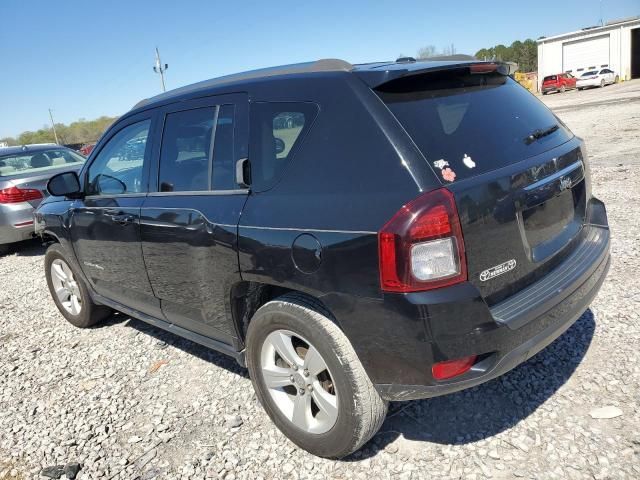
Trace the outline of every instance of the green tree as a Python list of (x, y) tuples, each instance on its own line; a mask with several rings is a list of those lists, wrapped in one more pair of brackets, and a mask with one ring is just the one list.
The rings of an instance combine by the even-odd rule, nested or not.
[(474, 55), (479, 59), (506, 61), (514, 62), (518, 64), (518, 69), (523, 72), (529, 72), (537, 70), (537, 45), (535, 41), (531, 39), (527, 39), (523, 41), (516, 40), (508, 47), (501, 44), (488, 48), (482, 48)]
[(437, 50), (435, 46), (431, 45), (427, 45), (427, 46), (422, 47), (418, 50), (417, 55), (417, 59), (420, 60), (429, 58), (437, 55)]
[[(58, 139), (61, 144), (68, 144), (91, 143), (97, 141), (104, 131), (115, 121), (117, 117), (111, 117), (103, 116), (93, 120), (80, 119), (68, 125), (56, 122), (55, 126)], [(23, 132), (15, 138), (8, 137), (7, 139), (2, 139), (12, 145), (22, 145), (26, 144), (55, 142), (55, 138), (53, 129), (46, 125), (36, 131), (27, 131)]]

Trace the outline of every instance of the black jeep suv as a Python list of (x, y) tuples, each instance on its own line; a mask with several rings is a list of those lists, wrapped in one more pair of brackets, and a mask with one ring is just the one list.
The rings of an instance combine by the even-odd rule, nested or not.
[(609, 264), (609, 231), (604, 204), (592, 196), (585, 146), (544, 105), (509, 77), (508, 65), (470, 60), (384, 63), (353, 65), (334, 59), (236, 74), (188, 86), (140, 102), (105, 132), (79, 175), (67, 172), (49, 180), (50, 197), (36, 212), (36, 230), (51, 243), (44, 260), (48, 285), (61, 314), (77, 327), (88, 327), (117, 310), (227, 354), (248, 367), (259, 400), (275, 424), (295, 443), (317, 455), (339, 458), (353, 452), (377, 432), (385, 417), (388, 401), (433, 397), (477, 385), (514, 368), (557, 338), (586, 310), (604, 280)]

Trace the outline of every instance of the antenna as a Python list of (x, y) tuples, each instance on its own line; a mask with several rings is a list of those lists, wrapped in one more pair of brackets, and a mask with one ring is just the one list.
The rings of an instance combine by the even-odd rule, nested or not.
[(155, 48), (156, 56), (156, 62), (154, 67), (153, 68), (154, 72), (160, 74), (162, 89), (163, 92), (167, 91), (166, 90), (164, 77), (164, 73), (168, 68), (168, 64), (162, 64), (160, 58), (159, 52), (157, 47)]
[(599, 22), (601, 27), (604, 26), (603, 18), (602, 1), (603, 0), (600, 0), (599, 3), (599, 15), (600, 19)]

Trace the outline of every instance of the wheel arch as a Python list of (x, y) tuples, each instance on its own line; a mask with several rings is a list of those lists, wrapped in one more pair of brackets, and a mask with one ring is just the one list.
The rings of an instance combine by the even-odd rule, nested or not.
[(252, 317), (258, 309), (268, 302), (288, 294), (289, 295), (326, 315), (332, 320), (342, 329), (339, 323), (331, 311), (320, 297), (311, 294), (303, 291), (271, 284), (251, 281), (242, 281), (232, 285), (230, 293), (230, 301), (231, 317), (235, 328), (237, 332), (240, 343), (244, 346), (247, 330)]

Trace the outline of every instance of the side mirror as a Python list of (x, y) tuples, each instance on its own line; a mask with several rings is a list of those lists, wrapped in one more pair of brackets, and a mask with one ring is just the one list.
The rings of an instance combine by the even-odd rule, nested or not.
[(285, 142), (281, 139), (282, 138), (274, 137), (275, 143), (275, 148), (276, 154), (280, 154), (280, 153), (284, 152), (285, 148)]
[(250, 164), (248, 158), (244, 158), (236, 161), (236, 182), (240, 187), (244, 188), (248, 188), (251, 183), (251, 173)]
[(76, 172), (66, 172), (55, 175), (49, 179), (47, 186), (47, 190), (51, 196), (64, 196), (74, 198), (81, 196), (81, 188), (79, 178)]

